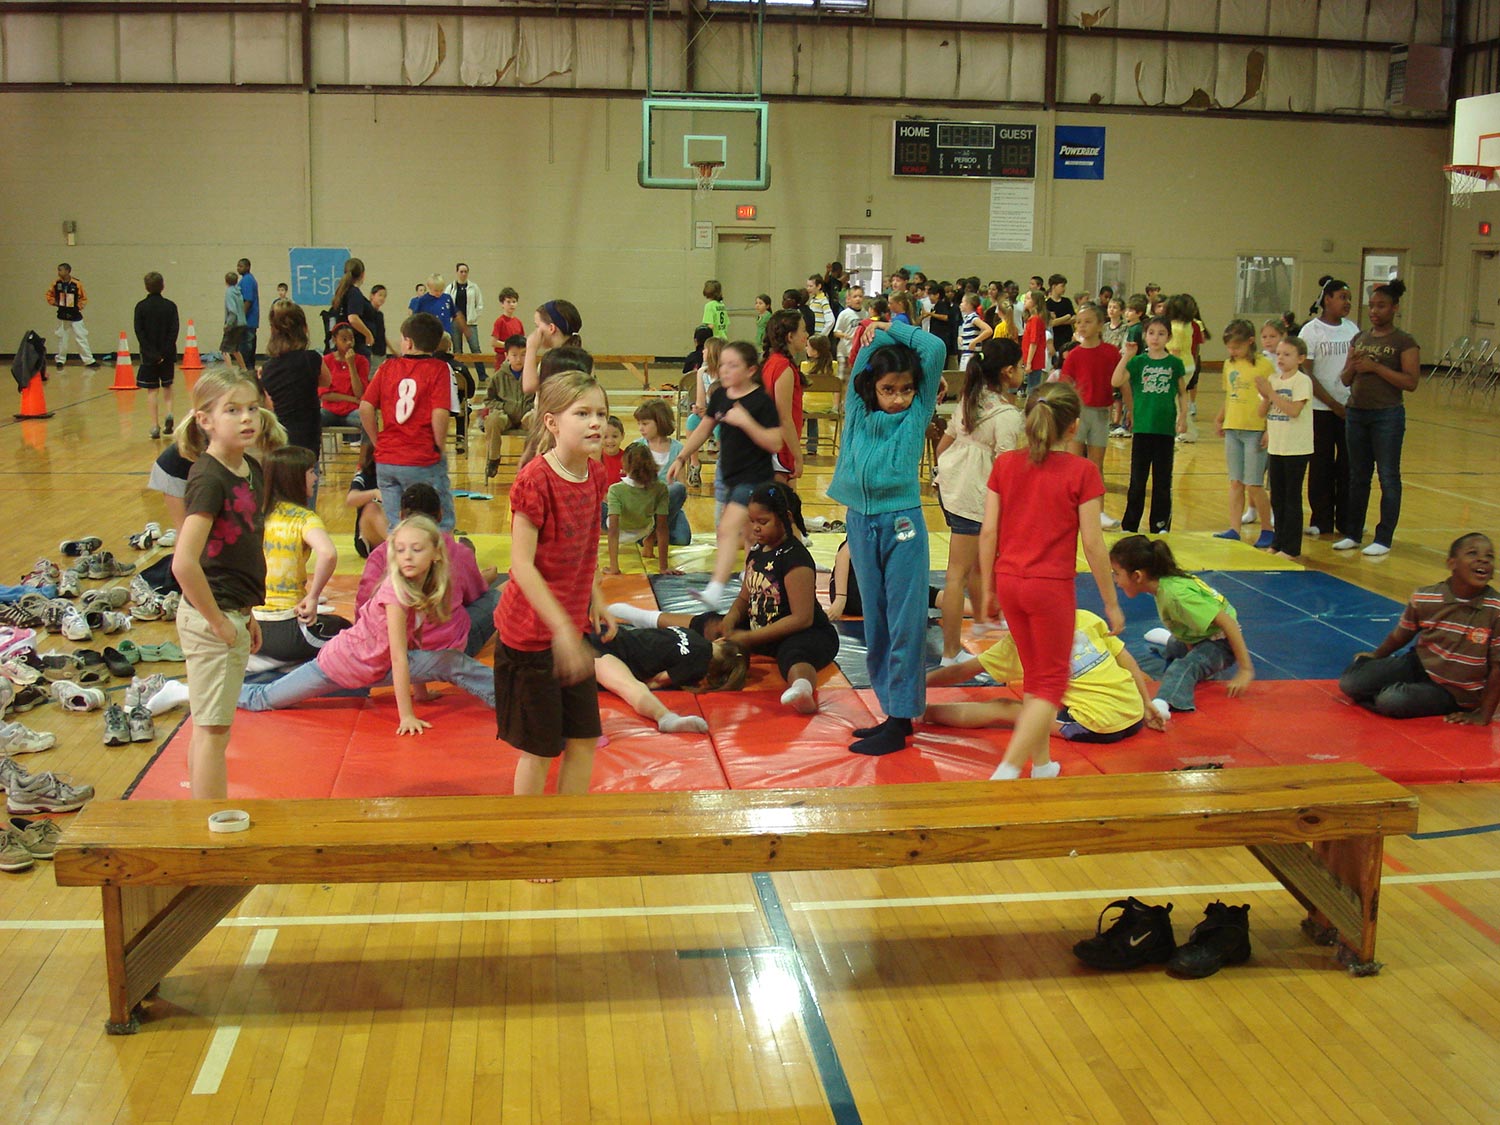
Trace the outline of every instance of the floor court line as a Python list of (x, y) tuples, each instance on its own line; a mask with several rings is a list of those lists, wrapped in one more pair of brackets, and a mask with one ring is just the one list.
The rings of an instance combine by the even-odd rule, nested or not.
[[(217, 1094), (240, 1033), (240, 1025), (225, 1025), (215, 1029), (192, 1089), (191, 1094), (200, 1096)], [(253, 977), (266, 962), (279, 932), (273, 927), (260, 930), (254, 935), (241, 963), (241, 971)]]
[[(577, 919), (750, 914), (758, 911), (754, 902), (677, 906), (436, 913), (266, 917), (252, 916), (223, 919), (218, 925), (227, 928), (425, 924), (485, 921), (572, 920)], [(786, 904), (787, 909), (810, 911), (1070, 901), (1149, 895), (1203, 895), (1232, 892), (1256, 893), (1281, 889), (1277, 882), (1249, 882), (1228, 884), (1180, 885), (978, 895), (866, 899), (793, 901)], [(1386, 885), (1428, 884), (1500, 880), (1500, 869), (1452, 872), (1387, 874), (1382, 881)], [(102, 929), (100, 919), (33, 920), (0, 920), (0, 931), (82, 931)]]

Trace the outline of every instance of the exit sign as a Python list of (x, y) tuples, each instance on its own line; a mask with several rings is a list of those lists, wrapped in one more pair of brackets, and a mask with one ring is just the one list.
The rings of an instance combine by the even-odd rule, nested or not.
[(741, 204), (736, 206), (736, 210), (735, 215), (737, 220), (756, 220), (758, 211), (757, 205), (751, 204)]

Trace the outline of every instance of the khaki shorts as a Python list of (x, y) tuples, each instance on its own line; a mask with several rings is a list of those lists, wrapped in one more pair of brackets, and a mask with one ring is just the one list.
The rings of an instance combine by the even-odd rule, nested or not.
[(180, 645), (185, 656), (190, 710), (197, 725), (227, 727), (233, 723), (250, 653), (250, 640), (247, 623), (248, 613), (243, 611), (226, 611), (225, 616), (235, 625), (236, 639), (234, 645), (227, 645), (213, 633), (203, 615), (184, 600), (180, 603), (176, 619)]
[(1086, 446), (1097, 447), (1106, 447), (1108, 443), (1110, 407), (1083, 406), (1078, 422), (1077, 441)]

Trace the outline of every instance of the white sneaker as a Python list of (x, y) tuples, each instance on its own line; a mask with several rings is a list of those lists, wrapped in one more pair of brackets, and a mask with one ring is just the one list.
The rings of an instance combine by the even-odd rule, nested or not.
[(34, 731), (18, 723), (0, 723), (0, 750), (11, 755), (15, 755), (45, 751), (56, 745), (56, 738), (54, 734)]
[(1120, 525), (1120, 521), (1101, 511), (1100, 522), (1101, 528), (1106, 530), (1118, 528)]
[(1145, 631), (1144, 640), (1149, 644), (1160, 647), (1165, 647), (1172, 639), (1172, 633), (1166, 627), (1158, 627)]
[(1249, 507), (1244, 512), (1240, 521), (1242, 525), (1250, 524), (1256, 522), (1256, 515), (1253, 507)]
[(78, 611), (76, 607), (70, 606), (67, 611), (63, 614), (61, 623), (63, 635), (69, 640), (77, 642), (87, 641), (92, 638), (92, 631), (83, 614)]
[(1308, 537), (1318, 537), (1323, 533), (1317, 525), (1310, 525), (1305, 528), (1304, 535)]
[(101, 709), (105, 703), (105, 696), (102, 690), (92, 687), (82, 686), (70, 681), (63, 680), (52, 683), (52, 696), (64, 710), (75, 712), (85, 712)]
[(1364, 548), (1361, 553), (1365, 556), (1370, 557), (1380, 557), (1389, 554), (1391, 548), (1387, 545), (1381, 544), (1377, 542), (1373, 542)]
[(1357, 548), (1361, 545), (1358, 540), (1346, 537), (1337, 541), (1332, 545), (1332, 549), (1339, 551), (1349, 551)]

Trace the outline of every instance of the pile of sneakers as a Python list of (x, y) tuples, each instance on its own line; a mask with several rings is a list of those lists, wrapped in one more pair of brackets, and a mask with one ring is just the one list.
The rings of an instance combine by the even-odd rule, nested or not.
[(77, 811), (95, 796), (94, 789), (89, 785), (73, 785), (52, 772), (30, 773), (18, 765), (11, 756), (0, 756), (0, 788), (5, 789), (7, 810), (12, 814), (21, 815)]
[[(1084, 964), (1100, 970), (1128, 970), (1151, 964), (1164, 964), (1171, 975), (1198, 980), (1212, 975), (1225, 966), (1243, 964), (1251, 955), (1248, 920), (1249, 905), (1229, 906), (1219, 900), (1207, 906), (1204, 917), (1181, 947), (1176, 942), (1171, 921), (1172, 904), (1150, 905), (1132, 897), (1110, 903), (1100, 914), (1095, 935), (1074, 945), (1074, 955)], [(1103, 929), (1104, 917), (1113, 909), (1121, 912), (1109, 929)]]
[(150, 621), (175, 618), (180, 602), (180, 594), (174, 591), (166, 594), (160, 594), (143, 576), (137, 575), (131, 581), (128, 592), (131, 603), (131, 617), (141, 621)]
[(138, 550), (148, 550), (155, 546), (169, 547), (175, 544), (176, 538), (176, 530), (170, 528), (164, 531), (157, 522), (148, 522), (143, 530), (128, 537), (128, 542), (131, 547)]
[(60, 831), (52, 821), (45, 819), (30, 820), (20, 817), (13, 817), (6, 823), (0, 823), (0, 871), (15, 873), (30, 869), (38, 859), (49, 860), (53, 858)]

